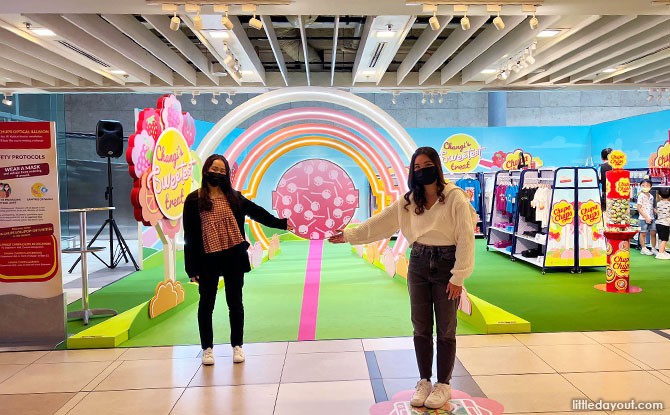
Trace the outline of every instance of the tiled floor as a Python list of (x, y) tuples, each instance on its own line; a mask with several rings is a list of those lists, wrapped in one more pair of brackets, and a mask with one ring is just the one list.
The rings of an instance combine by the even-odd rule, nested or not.
[[(217, 362), (214, 367), (202, 367), (199, 346), (68, 351), (0, 352), (0, 413), (76, 415), (81, 414), (171, 414), (273, 414), (366, 415), (375, 402), (390, 400), (395, 394), (413, 388), (418, 376), (411, 338), (388, 338), (252, 344), (246, 345), (247, 363), (233, 365), (229, 346), (221, 344), (215, 348)], [(659, 331), (634, 331), (630, 332), (545, 333), (506, 335), (458, 336), (457, 359), (451, 383), (453, 387), (475, 397), (487, 398), (500, 402), (508, 414), (578, 414), (586, 411), (572, 411), (572, 399), (607, 400), (670, 401), (670, 335)], [(646, 411), (641, 414), (670, 413), (670, 407), (663, 412)]]

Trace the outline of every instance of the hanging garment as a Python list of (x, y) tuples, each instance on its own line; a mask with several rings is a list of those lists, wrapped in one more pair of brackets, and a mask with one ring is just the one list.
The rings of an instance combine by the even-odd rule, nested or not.
[(456, 185), (461, 188), (466, 192), (470, 199), (471, 204), (477, 213), (481, 212), (480, 211), (481, 187), (479, 180), (471, 178), (464, 178), (457, 181)]
[(498, 185), (495, 190), (495, 202), (496, 210), (502, 213), (506, 213), (506, 206), (507, 202), (506, 197), (507, 185)]
[(514, 215), (516, 212), (516, 203), (518, 191), (518, 186), (513, 185), (508, 187), (505, 194), (506, 202), (506, 212), (511, 215)]
[(537, 211), (535, 212), (536, 218), (541, 224), (542, 228), (549, 226), (551, 207), (551, 199), (552, 193), (551, 189), (545, 188), (541, 188), (537, 190), (532, 201), (532, 206)]

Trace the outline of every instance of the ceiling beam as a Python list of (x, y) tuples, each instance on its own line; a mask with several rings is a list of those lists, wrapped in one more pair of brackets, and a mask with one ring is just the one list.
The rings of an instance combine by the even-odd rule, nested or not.
[(551, 65), (545, 72), (533, 76), (528, 79), (529, 83), (535, 82), (573, 64), (580, 62), (588, 65), (593, 56), (603, 50), (609, 48), (651, 28), (657, 25), (668, 18), (664, 16), (641, 16), (630, 22), (625, 24), (615, 31), (595, 41), (581, 47), (572, 54)]
[(609, 33), (624, 24), (629, 22), (635, 18), (635, 16), (604, 16), (591, 25), (550, 48), (544, 49), (534, 56), (536, 62), (527, 68), (523, 68), (519, 73), (512, 73), (504, 84), (509, 84), (533, 72), (538, 70), (589, 43), (596, 39)]
[(56, 78), (77, 86), (79, 85), (79, 77), (57, 67), (42, 61), (32, 56), (12, 48), (3, 44), (0, 44), (0, 56), (15, 63), (32, 68), (39, 68), (39, 71), (46, 75)]
[[(638, 83), (643, 83), (655, 78), (664, 77), (670, 74), (670, 66), (665, 66), (665, 67), (646, 73), (643, 75), (633, 78), (633, 82)], [(667, 65), (670, 65), (670, 61), (663, 62)]]
[(212, 74), (210, 70), (210, 63), (206, 56), (201, 52), (181, 30), (177, 31), (170, 30), (170, 17), (163, 15), (141, 15), (147, 21), (164, 37), (174, 46), (190, 61), (216, 85), (219, 85), (219, 77)]
[(501, 39), (491, 46), (463, 69), (461, 83), (464, 84), (477, 76), (491, 65), (499, 61), (507, 53), (511, 59), (513, 53), (518, 53), (518, 49), (527, 46), (541, 32), (559, 20), (562, 16), (543, 16), (539, 24), (537, 29), (532, 29), (529, 24), (521, 24), (516, 27)]
[(644, 67), (654, 63), (665, 59), (670, 58), (670, 49), (667, 49), (660, 51), (646, 57), (633, 62), (618, 70), (614, 72), (610, 73), (604, 73), (596, 77), (593, 81), (594, 85), (595, 84), (614, 77), (642, 67)]
[[(584, 68), (577, 63), (555, 74), (551, 77), (552, 81), (561, 79), (559, 76), (563, 77), (570, 76), (570, 83), (575, 83), (589, 77), (600, 73), (609, 68), (615, 68), (620, 65), (638, 59), (665, 47), (670, 43), (670, 25), (668, 27), (652, 33), (648, 31), (641, 35), (649, 33), (648, 37), (650, 42), (645, 44), (638, 48), (631, 49), (623, 43), (594, 55), (593, 62), (599, 63), (581, 71), (579, 70)], [(606, 56), (614, 56), (610, 59), (606, 60), (601, 59)], [(656, 34), (667, 35), (659, 39)], [(632, 77), (631, 75), (625, 79)], [(577, 69), (576, 73), (573, 71)]]
[(33, 68), (22, 65), (10, 60), (6, 59), (0, 59), (0, 68), (19, 74), (29, 77), (33, 79), (44, 83), (51, 86), (56, 86), (56, 78), (45, 74)]
[[(0, 43), (34, 57), (39, 55), (39, 60), (45, 62), (89, 81), (97, 85), (103, 85), (103, 76), (87, 67), (80, 64), (74, 57), (68, 58), (59, 53), (53, 51), (61, 51), (50, 43), (36, 37), (13, 28), (0, 21)], [(83, 58), (77, 54), (76, 58)], [(76, 54), (73, 52), (69, 54)]]
[(307, 82), (307, 85), (310, 86), (311, 84), (309, 65), (308, 47), (305, 28), (302, 14), (298, 16), (299, 27), (304, 58)]
[(172, 70), (112, 25), (98, 15), (69, 14), (62, 17), (123, 55), (160, 79), (169, 85), (173, 85), (173, 74)]
[(485, 52), (498, 41), (504, 37), (517, 26), (525, 20), (526, 16), (505, 16), (505, 29), (499, 30), (493, 25), (491, 25), (472, 41), (457, 55), (441, 70), (441, 84), (446, 83), (477, 58)]
[(469, 39), (475, 34), (478, 29), (486, 23), (488, 16), (473, 16), (469, 18), (472, 27), (466, 31), (455, 29), (449, 36), (438, 48), (419, 70), (419, 84), (421, 85)]
[(12, 81), (24, 84), (28, 86), (32, 86), (32, 79), (24, 75), (16, 73), (15, 72), (0, 68), (0, 77), (11, 79)]
[(191, 84), (196, 86), (196, 70), (149, 30), (132, 15), (107, 14), (102, 16), (105, 19), (118, 29), (156, 57)]
[(331, 55), (331, 77), (330, 86), (333, 86), (335, 71), (336, 62), (337, 48), (339, 32), (339, 24), (340, 16), (336, 14), (334, 21), (333, 44)]
[(433, 43), (446, 27), (451, 20), (453, 16), (449, 15), (440, 15), (438, 18), (440, 28), (438, 30), (434, 30), (428, 25), (424, 30), (397, 69), (398, 83), (399, 85), (417, 63), (422, 58)]
[(548, 40), (537, 47), (536, 53), (538, 55), (548, 49), (563, 41), (579, 32), (583, 29), (589, 27), (603, 16), (599, 15), (593, 15), (587, 17), (580, 21), (576, 24), (556, 35), (552, 37), (547, 39)]
[[(273, 24), (272, 26), (271, 16), (263, 15), (259, 17), (263, 24), (264, 29), (268, 38), (274, 56), (281, 74), (284, 80), (286, 86), (288, 86), (287, 69), (283, 53), (279, 44), (277, 36)], [(338, 17), (336, 15), (336, 26)]]
[[(647, 73), (664, 67), (670, 63), (664, 61), (660, 61), (637, 69), (636, 69), (620, 75), (614, 77), (613, 82), (616, 83), (624, 82), (628, 79), (636, 77)], [(670, 44), (670, 39), (661, 41), (665, 41), (664, 46)], [(662, 48), (656, 48), (655, 51), (656, 51)], [(649, 54), (645, 54), (645, 56)]]
[(43, 26), (49, 29), (72, 44), (112, 66), (119, 69), (136, 78), (146, 85), (150, 85), (150, 73), (139, 65), (108, 46), (99, 40), (58, 15), (40, 14), (29, 14), (25, 16)]
[[(244, 59), (250, 63), (263, 84), (266, 82), (266, 76), (264, 67), (257, 54), (253, 45), (249, 39), (246, 32), (243, 27), (237, 16), (228, 16), (234, 25), (232, 32), (240, 48), (235, 50), (238, 57), (242, 54), (244, 55)], [(245, 63), (243, 67), (249, 68)], [(220, 20), (217, 15), (217, 21), (221, 21)], [(228, 42), (232, 44), (234, 42)]]

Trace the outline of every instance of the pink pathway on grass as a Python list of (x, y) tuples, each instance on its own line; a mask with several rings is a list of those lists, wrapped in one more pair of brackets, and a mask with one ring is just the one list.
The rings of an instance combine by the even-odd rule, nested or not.
[(310, 243), (303, 296), (302, 308), (300, 322), (298, 337), (298, 341), (307, 340), (314, 340), (316, 332), (316, 325), (318, 310), (320, 280), (321, 272), (323, 248), (324, 240), (311, 240)]

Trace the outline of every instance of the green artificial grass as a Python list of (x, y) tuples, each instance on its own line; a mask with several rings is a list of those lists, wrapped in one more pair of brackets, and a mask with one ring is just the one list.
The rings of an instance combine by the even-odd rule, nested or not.
[(537, 332), (655, 329), (670, 328), (670, 315), (667, 296), (670, 291), (670, 267), (668, 263), (649, 256), (644, 256), (635, 250), (631, 251), (631, 285), (642, 287), (643, 292), (632, 294), (609, 293), (594, 289), (593, 285), (605, 283), (605, 267), (584, 270), (582, 274), (548, 271), (545, 276), (541, 274), (541, 269), (521, 261), (511, 262), (508, 256), (497, 252), (487, 252), (485, 240), (477, 240), (475, 272), (465, 281), (469, 292), (487, 301), (531, 322), (531, 331)]

